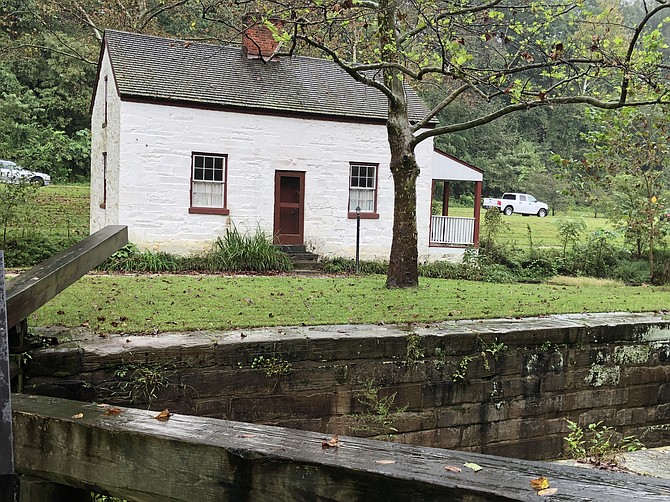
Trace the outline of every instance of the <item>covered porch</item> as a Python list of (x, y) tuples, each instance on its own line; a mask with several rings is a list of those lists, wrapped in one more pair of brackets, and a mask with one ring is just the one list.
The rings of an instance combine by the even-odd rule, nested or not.
[[(434, 149), (434, 156), (432, 178), (432, 194), (435, 193), (436, 186), (442, 181), (443, 187), (441, 192), (442, 206), (441, 214), (435, 214), (434, 207), (435, 197), (431, 196), (430, 247), (450, 247), (461, 248), (472, 247), (477, 248), (479, 243), (479, 226), (483, 175), (482, 171), (440, 150)], [(451, 193), (451, 186), (452, 182), (468, 182), (472, 184), (474, 204), (472, 217), (454, 216), (449, 214), (449, 205)]]

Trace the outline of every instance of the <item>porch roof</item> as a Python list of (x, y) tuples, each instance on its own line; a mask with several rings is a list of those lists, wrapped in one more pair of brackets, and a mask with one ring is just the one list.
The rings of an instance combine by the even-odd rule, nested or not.
[(458, 181), (468, 181), (479, 182), (483, 181), (483, 172), (479, 169), (436, 148), (434, 150), (432, 178), (437, 180)]

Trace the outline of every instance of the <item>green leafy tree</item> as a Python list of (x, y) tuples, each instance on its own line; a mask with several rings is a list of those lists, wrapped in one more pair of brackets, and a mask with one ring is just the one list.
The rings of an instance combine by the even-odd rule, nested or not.
[[(413, 151), (418, 144), (435, 136), (455, 133), (478, 127), (510, 114), (536, 108), (579, 103), (605, 108), (662, 101), (665, 95), (661, 32), (657, 29), (646, 29), (649, 19), (670, 7), (665, 0), (657, 1), (637, 24), (623, 31), (617, 18), (615, 31), (606, 29), (615, 22), (592, 13), (583, 3), (558, 1), (543, 3), (500, 0), (467, 0), (445, 3), (432, 1), (402, 2), (395, 0), (288, 0), (284, 2), (261, 0), (247, 6), (263, 16), (262, 22), (281, 19), (281, 26), (275, 34), (291, 54), (306, 46), (330, 58), (354, 79), (382, 93), (388, 100), (387, 132), (391, 157), (390, 167), (394, 181), (394, 214), (393, 237), (386, 286), (391, 287), (412, 287), (418, 284), (417, 261), (416, 182), (420, 169)], [(422, 120), (410, 122), (405, 84), (431, 87), (435, 95), (434, 106)], [(430, 128), (431, 121), (459, 101), (465, 101), (481, 114), (471, 118), (454, 117), (453, 121)], [(206, 6), (205, 17), (230, 25), (230, 2), (218, 1)]]
[(654, 245), (666, 233), (666, 226), (660, 217), (666, 210), (664, 174), (670, 163), (670, 122), (666, 110), (654, 110), (642, 108), (631, 108), (610, 112), (593, 112), (600, 127), (588, 134), (587, 139), (593, 149), (580, 164), (580, 168), (598, 184), (604, 187), (612, 194), (610, 219), (623, 226), (627, 240), (633, 244), (639, 256), (646, 250), (650, 271), (650, 281), (654, 282)]

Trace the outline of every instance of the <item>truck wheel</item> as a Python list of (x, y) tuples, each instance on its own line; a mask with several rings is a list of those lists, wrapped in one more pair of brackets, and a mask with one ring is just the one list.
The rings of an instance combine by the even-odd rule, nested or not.
[(547, 216), (547, 210), (543, 208), (542, 208), (538, 211), (537, 216), (543, 218)]
[(509, 216), (513, 214), (513, 207), (511, 206), (506, 206), (503, 212), (506, 216)]

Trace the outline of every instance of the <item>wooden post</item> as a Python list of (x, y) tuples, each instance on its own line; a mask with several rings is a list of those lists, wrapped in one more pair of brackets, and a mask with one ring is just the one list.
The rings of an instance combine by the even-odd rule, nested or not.
[(445, 180), (443, 183), (443, 195), (442, 193), (443, 201), (443, 205), (442, 216), (449, 216), (449, 210), (450, 188), (450, 182)]
[(9, 339), (8, 335), (5, 294), (4, 252), (0, 250), (0, 502), (18, 502), (18, 487), (14, 469), (11, 397), (11, 381), (9, 369)]
[(478, 180), (475, 184), (474, 212), (474, 221), (475, 219), (473, 242), (475, 247), (479, 248), (480, 228), (481, 204), (482, 182)]

